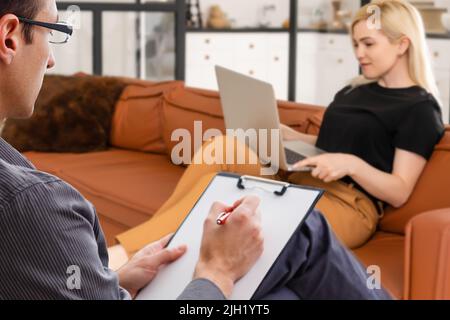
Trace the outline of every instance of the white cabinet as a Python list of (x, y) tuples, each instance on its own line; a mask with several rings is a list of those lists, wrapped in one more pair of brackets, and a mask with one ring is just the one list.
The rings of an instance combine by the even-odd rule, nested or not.
[(188, 33), (186, 37), (186, 84), (189, 86), (215, 90), (218, 90), (214, 69), (214, 65), (220, 65), (270, 83), (273, 85), (277, 99), (288, 99), (288, 68), (289, 46), (289, 37), (287, 33), (224, 33)]
[(442, 112), (444, 122), (448, 124), (449, 123), (450, 95), (449, 97), (450, 91), (450, 69), (445, 70), (437, 69), (439, 70), (435, 70), (435, 74), (438, 88), (441, 94)]
[(429, 39), (428, 43), (433, 64), (433, 67), (436, 78), (438, 88), (439, 88), (442, 105), (442, 111), (444, 122), (448, 124), (450, 115), (449, 116), (450, 104), (450, 40), (442, 39)]
[(308, 32), (300, 32), (298, 36), (296, 97), (296, 101), (324, 106), (328, 106), (331, 102), (338, 91), (347, 85), (350, 80), (358, 75), (359, 70), (358, 63), (354, 55), (351, 43), (350, 36), (345, 34), (324, 34)]

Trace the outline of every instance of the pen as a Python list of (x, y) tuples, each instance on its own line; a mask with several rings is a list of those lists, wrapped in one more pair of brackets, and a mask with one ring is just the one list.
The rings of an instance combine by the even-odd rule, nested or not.
[(235, 208), (228, 208), (230, 209), (226, 209), (224, 212), (220, 213), (216, 221), (217, 224), (220, 225), (224, 225), (227, 219), (231, 214), (234, 209)]

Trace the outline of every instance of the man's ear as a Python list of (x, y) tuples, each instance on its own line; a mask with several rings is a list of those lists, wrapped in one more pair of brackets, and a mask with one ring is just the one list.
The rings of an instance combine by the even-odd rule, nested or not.
[(411, 44), (410, 40), (409, 38), (404, 36), (404, 37), (401, 38), (399, 42), (399, 46), (398, 48), (399, 54), (400, 56), (404, 55), (408, 50)]
[(11, 64), (17, 52), (17, 48), (19, 44), (21, 33), (20, 23), (16, 15), (10, 14), (6, 14), (0, 18), (0, 61), (6, 64)]

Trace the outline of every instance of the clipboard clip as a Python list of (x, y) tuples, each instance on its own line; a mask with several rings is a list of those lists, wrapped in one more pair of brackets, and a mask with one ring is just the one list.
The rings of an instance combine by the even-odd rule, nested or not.
[(257, 177), (249, 176), (244, 175), (244, 176), (239, 177), (237, 184), (238, 189), (244, 189), (257, 188), (262, 189), (269, 192), (272, 192), (272, 190), (269, 190), (262, 187), (246, 187), (245, 185), (248, 180), (250, 180), (265, 183), (265, 184), (280, 185), (282, 189), (273, 191), (274, 194), (278, 196), (283, 196), (287, 190), (290, 186), (290, 184), (286, 182), (283, 182), (266, 179)]

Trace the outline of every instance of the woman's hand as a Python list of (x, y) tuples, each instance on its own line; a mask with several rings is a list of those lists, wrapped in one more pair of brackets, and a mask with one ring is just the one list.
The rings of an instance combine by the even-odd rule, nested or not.
[(286, 125), (282, 124), (280, 124), (280, 133), (284, 141), (292, 141), (299, 140), (307, 143), (313, 145), (315, 145), (317, 140), (317, 136), (302, 133), (295, 130)]
[(354, 155), (339, 153), (326, 153), (321, 155), (313, 157), (308, 158), (297, 163), (293, 167), (296, 169), (304, 167), (313, 167), (311, 174), (312, 176), (321, 180), (327, 183), (338, 180), (346, 176), (352, 176), (354, 173), (359, 159)]
[(300, 133), (294, 130), (288, 126), (283, 124), (280, 124), (281, 133), (283, 140), (289, 141), (294, 140), (301, 140), (301, 136)]
[(120, 285), (129, 292), (132, 297), (134, 298), (138, 291), (148, 284), (156, 275), (160, 267), (165, 264), (173, 262), (183, 255), (186, 251), (186, 246), (169, 249), (165, 248), (172, 235), (170, 234), (160, 240), (148, 245), (139, 251), (130, 259), (128, 263), (118, 270), (119, 280)]

